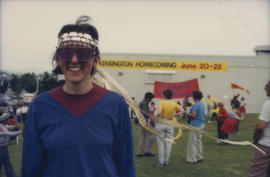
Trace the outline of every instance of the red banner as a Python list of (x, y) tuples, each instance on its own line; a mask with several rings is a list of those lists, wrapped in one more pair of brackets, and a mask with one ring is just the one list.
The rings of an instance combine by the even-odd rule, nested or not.
[(183, 98), (187, 96), (192, 97), (192, 92), (195, 90), (199, 90), (198, 78), (182, 82), (163, 82), (155, 81), (154, 86), (154, 94), (155, 98), (162, 98), (163, 96), (163, 94), (162, 94), (165, 89), (169, 89), (172, 90), (173, 94), (173, 98)]

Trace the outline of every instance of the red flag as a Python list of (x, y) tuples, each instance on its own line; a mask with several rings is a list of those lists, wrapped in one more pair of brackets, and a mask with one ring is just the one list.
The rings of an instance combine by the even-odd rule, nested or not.
[(231, 83), (231, 88), (234, 89), (239, 89), (245, 91), (249, 94), (251, 93), (246, 89), (241, 86), (237, 85), (238, 84)]

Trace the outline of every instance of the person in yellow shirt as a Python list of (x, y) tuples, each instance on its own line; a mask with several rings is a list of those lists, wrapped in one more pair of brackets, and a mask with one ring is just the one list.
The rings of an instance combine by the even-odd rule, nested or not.
[(210, 121), (207, 121), (210, 123), (215, 120), (216, 121), (217, 121), (217, 117), (219, 109), (216, 102), (213, 102), (213, 107), (211, 111), (212, 111), (212, 116)]
[[(158, 153), (159, 155), (158, 161), (157, 165), (161, 167), (163, 166), (167, 166), (168, 164), (171, 151), (172, 143), (165, 141), (164, 138), (167, 138), (172, 140), (174, 135), (174, 128), (169, 126), (157, 123), (156, 126), (157, 132), (158, 130), (161, 136), (157, 136)], [(169, 89), (165, 89), (163, 92), (163, 97), (164, 97), (160, 102), (158, 108), (158, 115), (163, 118), (166, 119), (172, 119), (175, 113), (179, 111), (183, 112), (183, 109), (175, 102), (171, 100), (173, 97), (173, 92)]]

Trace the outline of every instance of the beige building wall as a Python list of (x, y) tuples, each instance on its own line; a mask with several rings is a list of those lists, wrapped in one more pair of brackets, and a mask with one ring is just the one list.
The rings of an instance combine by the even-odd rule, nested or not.
[[(270, 56), (206, 56), (172, 55), (161, 55), (139, 54), (102, 54), (101, 56), (102, 60), (111, 59), (142, 60), (184, 61), (215, 62), (226, 62), (228, 65), (228, 71), (210, 71), (188, 70), (190, 71), (182, 70), (169, 70), (147, 69), (135, 69), (133, 68), (125, 69), (125, 67), (113, 68), (108, 67), (102, 68), (106, 71), (120, 84), (126, 89), (130, 96), (134, 96), (137, 102), (142, 101), (145, 92), (149, 91), (154, 92), (154, 84), (147, 82), (147, 77), (149, 72), (171, 72), (174, 77), (174, 82), (180, 82), (196, 78), (198, 78), (199, 86), (205, 97), (208, 93), (212, 95), (224, 102), (227, 107), (230, 107), (230, 100), (232, 96), (238, 93), (246, 98), (247, 104), (247, 113), (257, 113), (260, 111), (262, 104), (266, 99), (264, 88), (265, 84), (270, 78)], [(241, 90), (232, 90), (230, 84), (234, 83), (242, 86), (246, 88), (250, 91), (250, 95)], [(159, 99), (153, 99), (158, 105)], [(176, 99), (176, 101), (181, 101), (181, 99)], [(168, 79), (172, 79), (169, 76)]]

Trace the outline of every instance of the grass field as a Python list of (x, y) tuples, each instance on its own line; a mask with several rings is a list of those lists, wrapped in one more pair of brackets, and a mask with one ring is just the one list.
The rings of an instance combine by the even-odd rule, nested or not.
[[(176, 144), (172, 146), (172, 151), (169, 165), (165, 167), (157, 167), (156, 165), (158, 157), (157, 156), (157, 147), (155, 143), (154, 148), (155, 157), (146, 157), (140, 158), (134, 157), (137, 177), (246, 177), (248, 173), (248, 170), (252, 153), (252, 146), (223, 145), (216, 145), (215, 141), (207, 137), (203, 136), (203, 150), (204, 162), (197, 164), (190, 165), (185, 162), (188, 130), (183, 130), (183, 134), (180, 139), (176, 140)], [(246, 140), (251, 141), (253, 132), (257, 119), (257, 114), (248, 114), (245, 120), (241, 121), (239, 132), (235, 135), (230, 135), (229, 140), (240, 141)], [(17, 176), (20, 176), (22, 140), (20, 136), (20, 143), (18, 146), (15, 142), (11, 142), (9, 149), (11, 160)], [(137, 149), (139, 127), (137, 125), (133, 125), (134, 137), (134, 156)], [(216, 137), (216, 123), (206, 123), (206, 131)], [(177, 129), (175, 133), (177, 133)]]

